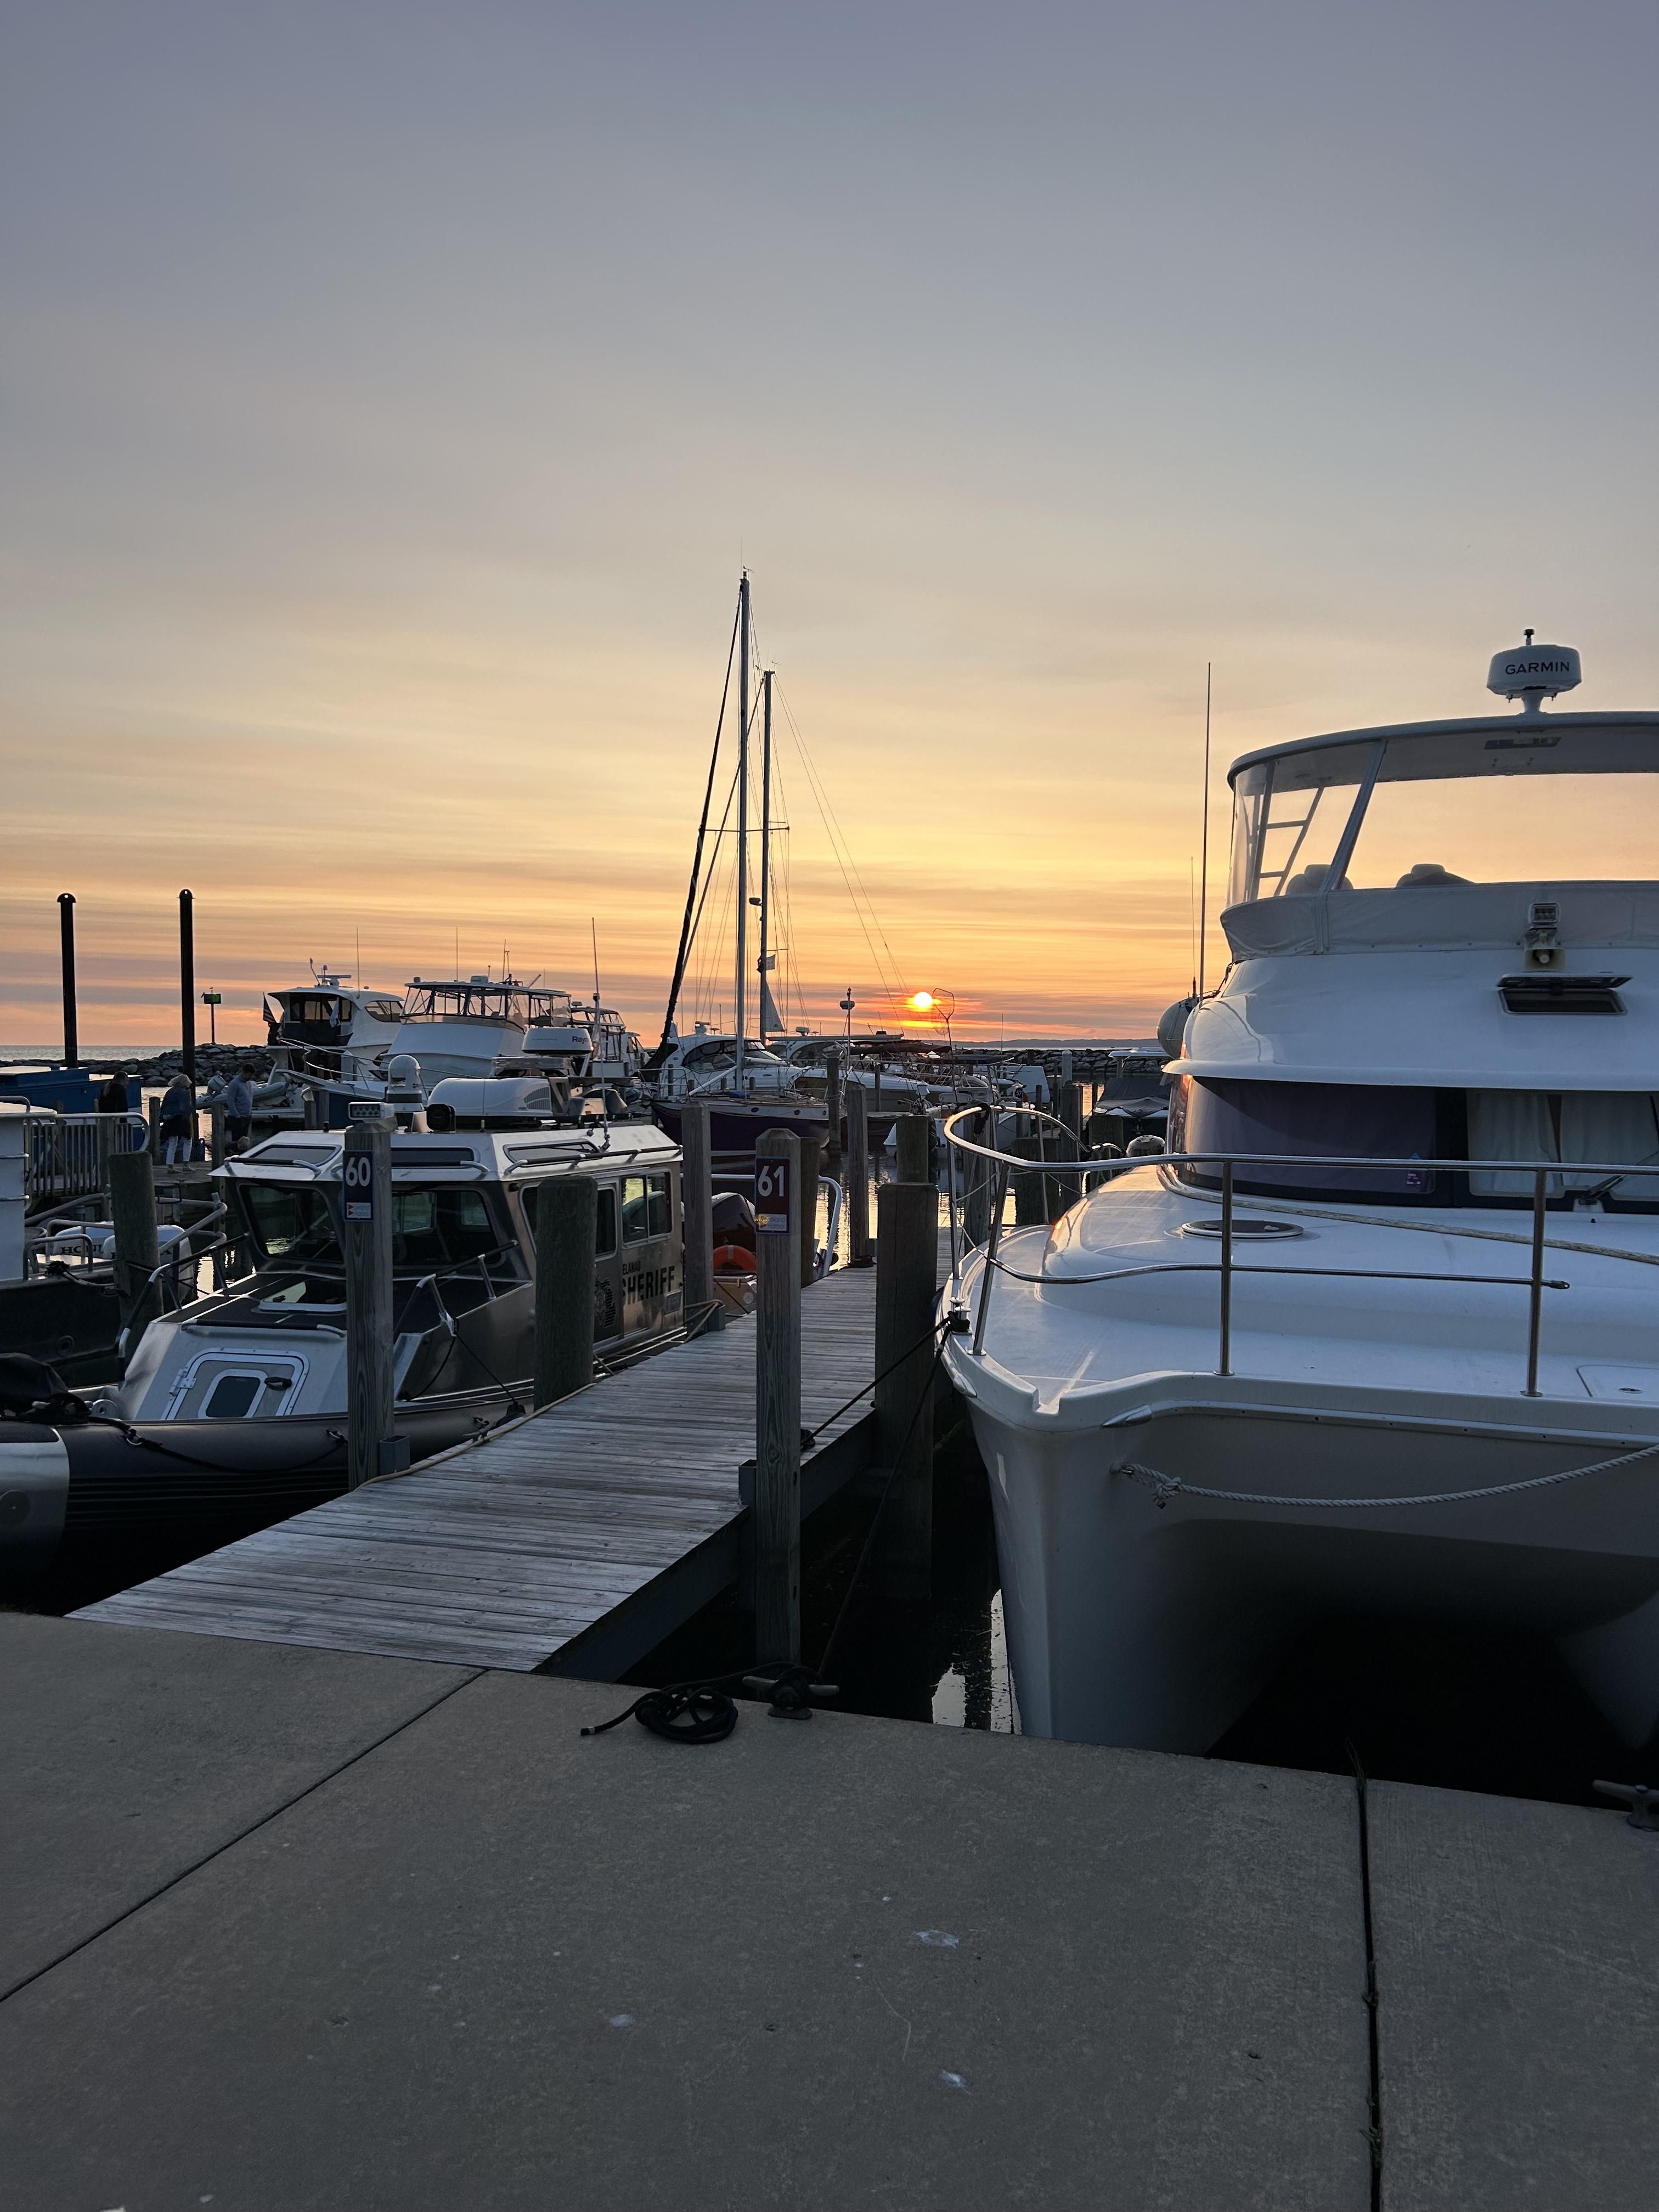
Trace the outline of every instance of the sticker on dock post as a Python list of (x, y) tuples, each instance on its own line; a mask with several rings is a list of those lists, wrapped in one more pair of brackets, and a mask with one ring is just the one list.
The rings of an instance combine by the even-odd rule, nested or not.
[(343, 1217), (347, 1223), (371, 1223), (374, 1218), (374, 1156), (370, 1152), (346, 1152), (343, 1163)]
[(762, 1233), (789, 1234), (791, 1226), (789, 1177), (790, 1164), (787, 1158), (756, 1155), (755, 1194), (756, 1229)]

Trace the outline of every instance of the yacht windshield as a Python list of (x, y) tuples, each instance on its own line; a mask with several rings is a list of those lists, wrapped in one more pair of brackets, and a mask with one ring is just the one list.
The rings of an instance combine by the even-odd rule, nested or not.
[(323, 1258), (338, 1263), (339, 1255), (332, 1212), (324, 1192), (314, 1187), (270, 1184), (238, 1181), (237, 1188), (254, 1237), (263, 1255), (299, 1267)]
[[(1229, 904), (1319, 892), (1340, 854), (1341, 875), (1330, 889), (1410, 889), (1452, 883), (1649, 879), (1659, 828), (1659, 732), (1616, 731), (1622, 743), (1596, 742), (1598, 732), (1553, 732), (1547, 723), (1498, 723), (1442, 736), (1414, 734), (1362, 742), (1346, 740), (1276, 754), (1237, 769)], [(1653, 766), (1644, 765), (1640, 738), (1654, 744)]]
[[(1613, 1207), (1659, 1208), (1659, 1176), (1609, 1176), (1608, 1164), (1659, 1165), (1659, 1103), (1651, 1094), (1398, 1088), (1183, 1078), (1170, 1094), (1169, 1151), (1229, 1154), (1239, 1161), (1235, 1182), (1240, 1192), (1362, 1195), (1440, 1206), (1531, 1206), (1536, 1179), (1528, 1164), (1563, 1170), (1547, 1177), (1547, 1199), (1559, 1205), (1593, 1194)], [(1182, 1178), (1198, 1188), (1219, 1188), (1220, 1163), (1182, 1167)], [(1516, 1163), (1459, 1171), (1413, 1167), (1413, 1158)], [(1322, 1165), (1333, 1158), (1368, 1157), (1407, 1162), (1388, 1170)], [(1289, 1155), (1288, 1160), (1251, 1165), (1249, 1155)]]

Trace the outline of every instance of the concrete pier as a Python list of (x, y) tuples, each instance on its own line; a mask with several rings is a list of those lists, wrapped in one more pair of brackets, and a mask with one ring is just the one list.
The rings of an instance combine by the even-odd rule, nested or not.
[[(583, 1740), (629, 1692), (563, 1680), (16, 1615), (0, 1617), (0, 1755), (8, 1779), (0, 2083), (9, 2197), (31, 2208), (507, 2207), (1366, 2207), (1371, 2200), (1371, 2071), (1358, 1796), (1339, 1778), (836, 1716), (787, 1723), (748, 1705), (727, 1743), (690, 1750), (624, 1727)], [(1373, 1785), (1370, 1843), (1387, 2206), (1606, 2206), (1644, 2193), (1659, 2131), (1653, 2069), (1659, 1841), (1605, 1814)]]

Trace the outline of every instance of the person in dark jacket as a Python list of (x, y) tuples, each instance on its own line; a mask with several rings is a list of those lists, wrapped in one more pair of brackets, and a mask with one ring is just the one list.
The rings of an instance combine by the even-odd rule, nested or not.
[(192, 1088), (181, 1072), (174, 1077), (161, 1100), (159, 1125), (163, 1164), (188, 1164), (191, 1153), (194, 1133), (195, 1098)]
[(130, 1110), (128, 1085), (125, 1076), (112, 1074), (99, 1095), (95, 1110), (101, 1115), (125, 1115)]

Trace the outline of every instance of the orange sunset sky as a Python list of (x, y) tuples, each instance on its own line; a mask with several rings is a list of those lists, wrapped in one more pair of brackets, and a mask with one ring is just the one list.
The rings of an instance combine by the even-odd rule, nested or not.
[[(97, 1047), (177, 1033), (176, 892), (196, 893), (198, 983), (222, 992), (222, 1034), (254, 1038), (259, 994), (327, 960), (380, 982), (501, 965), (586, 992), (595, 919), (605, 995), (654, 1039), (676, 939), (741, 564), (752, 572), (757, 630), (868, 896), (861, 920), (787, 722), (779, 716), (793, 1018), (831, 1024), (849, 981), (864, 1018), (890, 1018), (887, 985), (951, 992), (959, 1034), (1146, 1034), (1191, 977), (1206, 661), (1215, 663), (1212, 917), (1225, 862), (1227, 761), (1279, 737), (1487, 708), (1486, 660), (1528, 624), (1584, 652), (1583, 706), (1656, 706), (1651, 167), (1644, 105), (1659, 55), (1650, 13), (1593, 4), (1553, 63), (1548, 127), (1502, 159), (1536, 93), (1524, 59), (1555, 19), (1536, 9), (1094, 9), (424, 8), (346, 4), (271, 11), (66, 4), (12, 27), (3, 139), (9, 323), (0, 1046), (58, 1036), (57, 893), (78, 896), (82, 1038)], [(687, 1017), (731, 1010), (718, 887)]]

